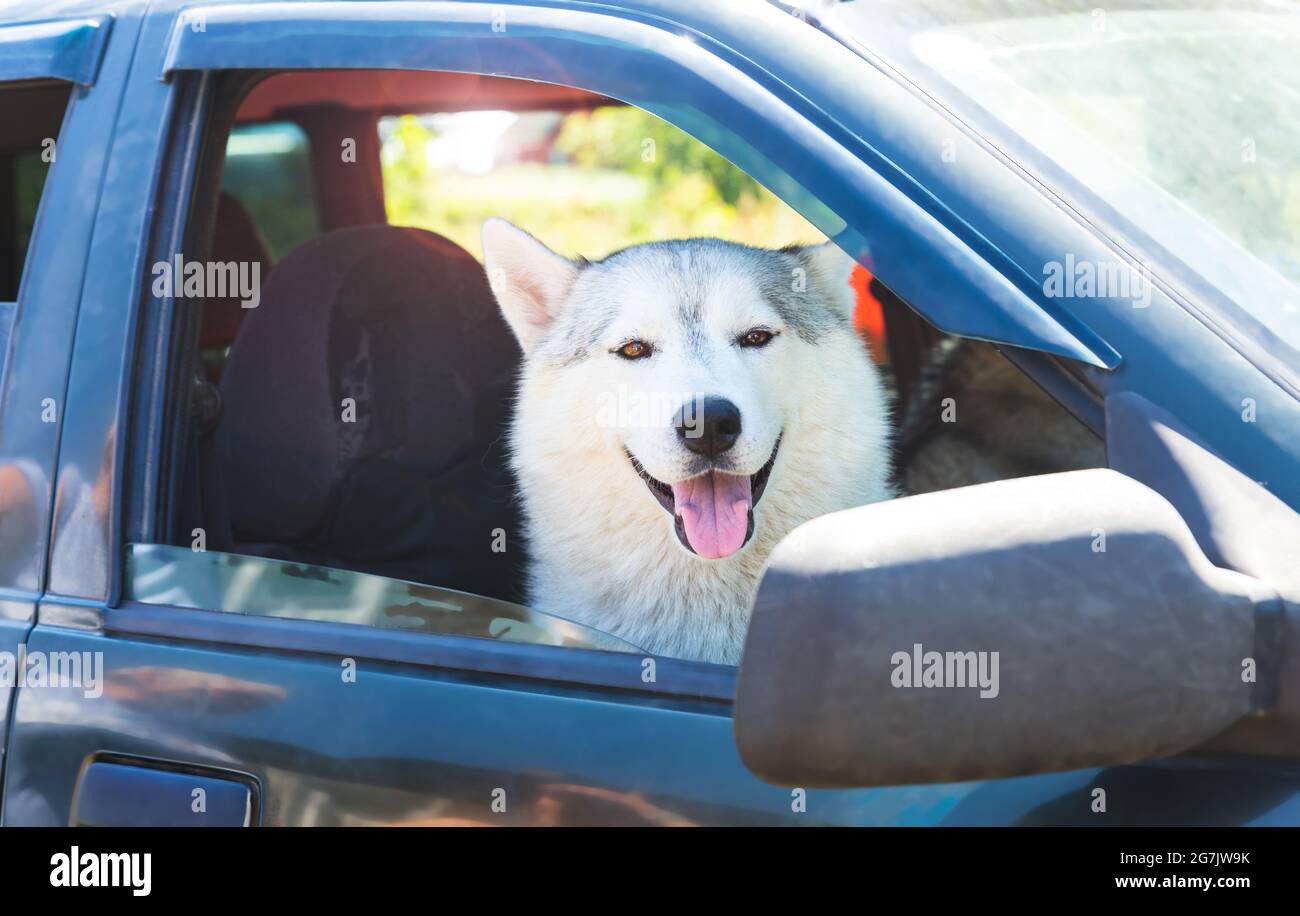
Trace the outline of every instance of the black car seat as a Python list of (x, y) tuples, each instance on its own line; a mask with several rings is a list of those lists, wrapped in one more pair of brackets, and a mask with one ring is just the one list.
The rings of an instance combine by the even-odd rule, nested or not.
[(234, 540), (233, 551), (378, 574), (518, 601), (523, 546), (503, 438), (521, 352), (495, 304), (482, 268), (468, 252), (442, 236), (421, 230), (377, 225), (339, 229), (307, 242), (279, 262), (263, 289), (260, 306), (245, 315), (220, 382), (224, 413), (216, 432), (216, 453)]

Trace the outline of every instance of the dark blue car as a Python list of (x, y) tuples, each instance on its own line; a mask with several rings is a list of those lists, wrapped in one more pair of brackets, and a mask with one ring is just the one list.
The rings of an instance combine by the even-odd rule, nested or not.
[[(1286, 3), (1139, 2), (1101, 11), (1091, 0), (759, 2), (44, 0), (0, 10), (0, 733), (4, 825), (695, 824), (1300, 824), (1300, 56), (1300, 15)], [(524, 557), (501, 439), (519, 355), (496, 317), (478, 261), (445, 232), (414, 232), (395, 188), (402, 167), (460, 170), (439, 192), (517, 197), (473, 182), (478, 163), (446, 152), (457, 131), (540, 176), (572, 148), (563, 119), (609, 109), (638, 113), (710, 153), (673, 180), (753, 181), (715, 206), (744, 218), (748, 199), (786, 206), (862, 262), (859, 322), (892, 376), (900, 429), (911, 430), (959, 384), (944, 355), (981, 352), (1015, 376), (987, 400), (989, 425), (965, 442), (984, 461), (922, 495), (815, 520), (778, 548), (761, 586), (741, 667), (650, 656), (611, 635), (529, 610), (518, 598)], [(378, 398), (360, 445), (332, 424), (342, 371), (366, 352), (374, 384), (426, 394)], [(956, 649), (997, 655), (997, 689), (933, 691)], [(585, 194), (631, 188), (608, 174), (558, 205), (577, 221)], [(949, 435), (939, 421), (898, 445), (901, 471), (932, 437)], [(422, 159), (386, 160), (417, 130)]]

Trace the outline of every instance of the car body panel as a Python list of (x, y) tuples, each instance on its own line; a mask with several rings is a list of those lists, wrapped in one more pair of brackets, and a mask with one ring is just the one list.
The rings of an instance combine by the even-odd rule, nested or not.
[[(108, 662), (102, 698), (78, 703), (76, 691), (42, 691), (40, 701), (20, 704), (6, 824), (66, 823), (72, 800), (71, 779), (86, 758), (106, 751), (138, 760), (161, 759), (243, 771), (252, 760), (267, 803), (262, 824), (348, 825), (481, 823), (498, 824), (852, 824), (905, 826), (1100, 822), (1090, 809), (1092, 787), (1108, 787), (1116, 821), (1140, 823), (1152, 809), (1171, 822), (1285, 824), (1300, 820), (1300, 772), (1272, 767), (1243, 780), (1241, 764), (1168, 763), (1152, 769), (1129, 767), (1081, 771), (991, 782), (846, 791), (810, 790), (804, 812), (795, 814), (792, 790), (764, 785), (743, 769), (731, 741), (731, 721), (724, 704), (653, 701), (632, 711), (625, 699), (594, 691), (556, 687), (542, 692), (525, 683), (484, 683), (452, 673), (361, 663), (355, 684), (343, 683), (337, 660), (143, 642), (114, 645), (114, 636), (88, 633), (50, 635), (60, 651), (104, 651)], [(493, 790), (504, 789), (505, 811), (492, 811)], [(1116, 787), (1148, 796), (1142, 803), (1126, 797)], [(37, 633), (32, 649), (54, 649)]]
[[(0, 335), (0, 436), (0, 466), (7, 507), (0, 515), (0, 652), (16, 655), (32, 627), (45, 576), (59, 437), (66, 421), (66, 388), (88, 248), (102, 186), (103, 170), (131, 51), (132, 21), (117, 23), (117, 56), (106, 56), (109, 19), (99, 16), (36, 32), (33, 48), (19, 49), (15, 27), (0, 26), (0, 78), (58, 78), (89, 83), (99, 71), (109, 79), (100, 89), (75, 88), (71, 94), (43, 192), (16, 304), (0, 305), (0, 321), (7, 323)], [(0, 684), (0, 740), (6, 736), (13, 696), (12, 686)]]
[[(24, 413), (7, 398), (0, 410), (0, 462), (34, 458), (57, 487), (49, 538), (42, 526), (0, 628), (35, 651), (104, 653), (104, 696), (89, 697), (79, 688), (18, 689), (9, 738), (3, 823), (67, 824), (80, 771), (95, 756), (241, 771), (261, 789), (264, 823), (1098, 823), (1090, 792), (1096, 785), (1158, 785), (1178, 794), (1177, 806), (1129, 797), (1111, 809), (1130, 822), (1296, 823), (1300, 773), (1283, 765), (1267, 768), (1267, 789), (1251, 794), (1260, 764), (1218, 759), (967, 784), (806, 793), (764, 785), (744, 769), (733, 745), (727, 699), (487, 665), (472, 671), (435, 645), (419, 659), (395, 659), (358, 633), (353, 654), (305, 635), (313, 623), (284, 621), (270, 636), (264, 622), (230, 615), (205, 631), (193, 623), (206, 611), (145, 614), (121, 601), (127, 424), (137, 384), (137, 328), (151, 238), (179, 238), (179, 224), (156, 225), (160, 188), (186, 185), (193, 159), (163, 160), (176, 115), (175, 74), (186, 67), (374, 65), (387, 48), (358, 46), (357, 21), (379, 23), (372, 37), (424, 9), (430, 35), (435, 12), (490, 25), (458, 3), (271, 4), (264, 7), (287, 29), (268, 44), (254, 4), (204, 4), (204, 19), (181, 19), (184, 2), (110, 4), (115, 22), (96, 86), (73, 101), (87, 112), (85, 142), (100, 144), (59, 211), (74, 224), (84, 214), (75, 284), (45, 221), (39, 228), (50, 255), (28, 291), (53, 304), (41, 343), (16, 333), (12, 377), (67, 385), (60, 443), (48, 428), (10, 435)], [(924, 310), (940, 327), (1078, 358), (1075, 370), (1095, 396), (1132, 389), (1186, 420), (1207, 442), (1294, 507), (1300, 504), (1300, 413), (1296, 401), (1158, 287), (1140, 316), (1123, 300), (1051, 301), (1039, 289), (1041, 265), (1068, 252), (1101, 261), (1116, 254), (1083, 223), (902, 86), (826, 36), (764, 5), (641, 2), (620, 5), (515, 3), (523, 44), (539, 53), (496, 65), (486, 37), (427, 54), (424, 66), (446, 66), (458, 54), (486, 54), (485, 70), (573, 81), (658, 111), (748, 168), (796, 207), (812, 213), (846, 246), (864, 250), (900, 295), (940, 286), (948, 292)], [(285, 46), (310, 13), (327, 9), (341, 24), (329, 38)], [(90, 16), (106, 6), (79, 1), (41, 5), (41, 18)], [(1253, 397), (1269, 422), (1246, 427), (1239, 416), (1241, 397)], [(646, 90), (646, 79), (671, 72), (683, 80), (673, 92)], [(942, 166), (934, 150), (951, 137), (960, 167)], [(495, 790), (504, 790), (505, 811), (494, 811)], [(1175, 779), (1189, 766), (1205, 777)], [(473, 650), (490, 660), (496, 643)], [(356, 682), (342, 679), (351, 659)], [(183, 222), (184, 208), (162, 214)], [(390, 65), (420, 65), (408, 55)]]

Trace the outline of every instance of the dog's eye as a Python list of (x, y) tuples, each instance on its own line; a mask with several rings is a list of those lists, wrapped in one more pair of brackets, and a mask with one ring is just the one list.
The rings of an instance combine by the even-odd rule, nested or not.
[(741, 347), (757, 348), (765, 346), (775, 337), (774, 332), (761, 328), (754, 328), (739, 337), (737, 341)]
[(651, 346), (647, 343), (637, 340), (632, 340), (623, 344), (613, 352), (625, 359), (632, 360), (641, 359), (647, 357), (651, 354), (652, 350)]

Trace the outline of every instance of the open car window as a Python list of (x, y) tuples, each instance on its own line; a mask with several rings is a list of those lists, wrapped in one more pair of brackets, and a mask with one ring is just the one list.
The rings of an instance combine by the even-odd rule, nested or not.
[[(145, 604), (735, 664), (741, 655), (750, 595), (744, 587), (724, 591), (706, 564), (728, 560), (756, 585), (763, 554), (800, 520), (879, 498), (1105, 463), (1099, 439), (987, 344), (944, 336), (777, 195), (707, 145), (654, 113), (579, 89), (452, 73), (361, 71), (318, 75), (287, 72), (220, 84), (231, 122), (213, 125), (210, 149), (226, 153), (201, 170), (189, 250), (160, 263), (196, 282), (174, 297), (198, 328), (198, 354), (178, 355), (179, 370), (195, 381), (176, 428), (184, 430), (157, 535), (137, 536), (127, 550), (125, 598)], [(585, 302), (622, 303), (618, 332), (556, 326), (550, 355), (532, 350), (504, 264), (528, 276), (535, 256), (610, 284)], [(529, 425), (573, 434), (563, 447), (514, 441), (529, 369), (571, 373), (558, 420)], [(798, 446), (798, 436), (852, 429), (830, 445), (842, 453), (829, 485), (809, 492), (777, 460), (802, 461), (827, 449)], [(573, 569), (542, 571), (573, 545), (555, 546), (567, 527), (582, 534)], [(814, 401), (848, 418), (837, 424), (800, 424)], [(694, 431), (663, 417), (662, 407), (701, 419), (707, 405), (714, 422)], [(708, 287), (709, 321), (670, 306), (673, 296), (696, 302)], [(515, 456), (542, 456), (557, 469), (536, 480)], [(494, 249), (483, 232), (496, 224)]]

